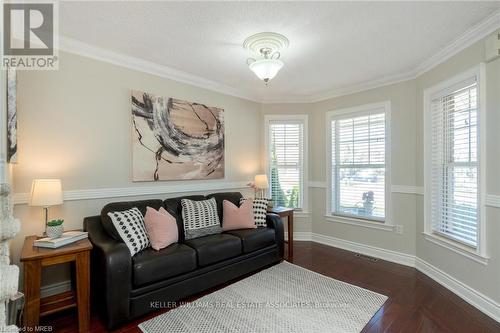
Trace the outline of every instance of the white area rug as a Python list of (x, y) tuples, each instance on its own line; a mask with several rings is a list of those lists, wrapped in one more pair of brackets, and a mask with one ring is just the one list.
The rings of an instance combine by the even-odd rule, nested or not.
[(360, 332), (386, 300), (386, 296), (327, 277), (287, 262), (283, 262), (236, 283), (172, 310), (140, 324), (139, 328), (145, 333), (182, 332), (198, 333), (203, 332), (311, 332)]

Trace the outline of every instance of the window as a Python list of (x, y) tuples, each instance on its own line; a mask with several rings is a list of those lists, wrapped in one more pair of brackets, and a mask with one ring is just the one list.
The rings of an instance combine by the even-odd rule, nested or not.
[(301, 209), (306, 209), (306, 199), (304, 195), (305, 172), (305, 143), (307, 124), (307, 116), (303, 115), (267, 115), (266, 120), (267, 168), (270, 184), (270, 194), (273, 200), (273, 205)]
[(483, 252), (479, 249), (481, 222), (481, 207), (480, 132), (480, 119), (481, 111), (479, 105), (479, 70), (470, 71), (426, 91), (426, 158), (426, 232), (443, 237), (470, 249), (475, 252)]
[(329, 152), (329, 204), (329, 214), (372, 220), (381, 222), (385, 221), (389, 191), (388, 186), (388, 130), (390, 104), (387, 102), (331, 112), (327, 114), (327, 124)]

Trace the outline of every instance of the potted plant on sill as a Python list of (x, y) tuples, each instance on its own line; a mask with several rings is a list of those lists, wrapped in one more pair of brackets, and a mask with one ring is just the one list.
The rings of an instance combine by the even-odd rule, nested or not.
[(364, 211), (366, 215), (372, 215), (374, 207), (374, 192), (372, 191), (367, 191), (369, 192), (364, 192), (362, 196), (363, 206)]

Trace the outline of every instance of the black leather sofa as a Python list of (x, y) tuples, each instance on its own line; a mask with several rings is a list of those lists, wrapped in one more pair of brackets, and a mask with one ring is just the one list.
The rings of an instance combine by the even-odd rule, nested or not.
[[(84, 222), (84, 230), (88, 231), (89, 238), (93, 245), (91, 261), (91, 270), (93, 303), (102, 315), (108, 329), (113, 329), (133, 319), (187, 297), (281, 261), (284, 253), (284, 236), (283, 225), (279, 217), (273, 214), (267, 214), (267, 227), (252, 229), (235, 230), (184, 241), (183, 224), (181, 213), (181, 199), (202, 200), (213, 197), (217, 200), (219, 218), (222, 222), (222, 201), (226, 199), (238, 205), (242, 194), (235, 192), (230, 193), (216, 193), (205, 196), (200, 195), (172, 198), (164, 200), (151, 200), (109, 203), (103, 208), (100, 216), (85, 217)], [(131, 257), (126, 245), (122, 242), (107, 213), (111, 211), (119, 211), (137, 207), (144, 215), (147, 205), (157, 209), (161, 206), (165, 207), (176, 219), (179, 231), (179, 243), (171, 245), (159, 251), (149, 248)]]

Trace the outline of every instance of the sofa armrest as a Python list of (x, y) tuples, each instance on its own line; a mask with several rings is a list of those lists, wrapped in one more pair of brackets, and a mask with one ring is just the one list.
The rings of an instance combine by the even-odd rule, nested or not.
[(106, 325), (109, 329), (114, 328), (126, 321), (129, 316), (129, 297), (131, 289), (132, 274), (130, 253), (125, 243), (115, 240), (108, 235), (102, 226), (100, 216), (94, 216), (92, 217), (86, 217), (83, 224), (84, 230), (88, 232), (89, 239), (93, 245), (91, 267), (93, 285), (92, 290), (95, 303), (100, 307), (105, 318)]
[(267, 227), (271, 228), (275, 230), (276, 240), (277, 244), (279, 248), (280, 257), (283, 258), (284, 254), (284, 228), (282, 219), (276, 214), (267, 213), (266, 218)]

